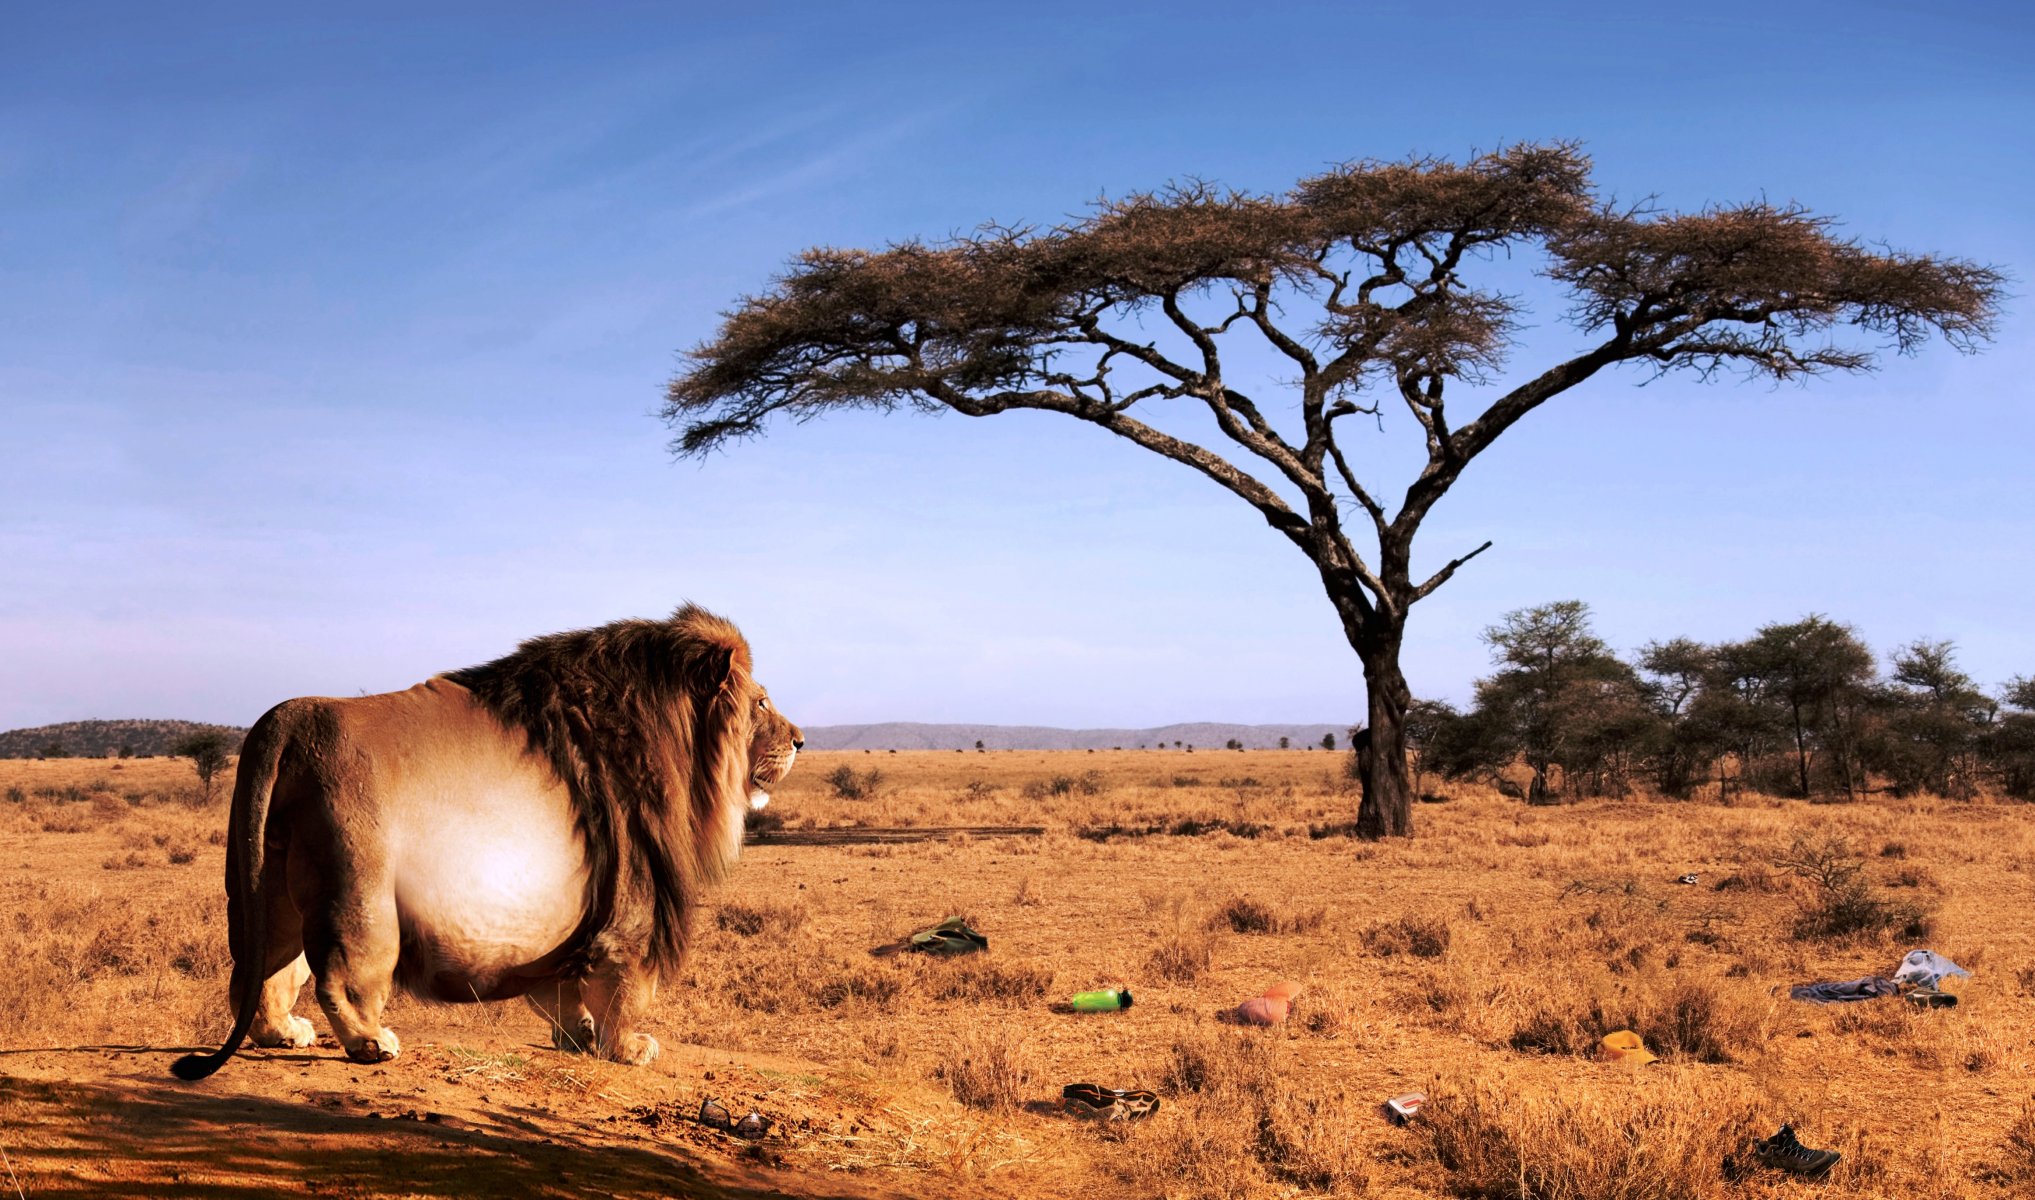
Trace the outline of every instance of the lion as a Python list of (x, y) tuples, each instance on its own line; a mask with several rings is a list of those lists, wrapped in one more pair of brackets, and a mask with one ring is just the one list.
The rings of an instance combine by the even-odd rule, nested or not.
[(804, 738), (753, 678), (750, 646), (732, 623), (688, 603), (666, 621), (634, 620), (536, 638), (489, 664), (439, 675), (406, 691), (344, 699), (297, 698), (274, 707), (253, 726), (243, 746), (229, 819), (226, 876), (234, 1025), (221, 1050), (177, 1059), (174, 1074), (192, 1081), (216, 1072), (248, 1038), (258, 1046), (306, 1047), (315, 1029), (291, 1010), (307, 979), (347, 1057), (367, 1064), (396, 1058), (401, 1044), (380, 1020), (394, 988), (446, 1003), (523, 997), (552, 1023), (554, 1044), (641, 1066), (657, 1055), (657, 1040), (633, 1027), (660, 983), (683, 959), (695, 897), (739, 856), (746, 810), (762, 807), (791, 767)]

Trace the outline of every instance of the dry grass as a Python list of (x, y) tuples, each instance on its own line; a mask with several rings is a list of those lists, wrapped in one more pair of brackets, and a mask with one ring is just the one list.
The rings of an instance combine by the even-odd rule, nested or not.
[[(1930, 800), (1814, 806), (1737, 796), (1732, 807), (1628, 799), (1533, 810), (1475, 788), (1451, 790), (1449, 804), (1422, 806), (1412, 841), (1367, 845), (1341, 836), (1354, 807), (1337, 758), (1319, 752), (814, 754), (803, 760), (770, 809), (787, 828), (1044, 826), (1033, 836), (892, 844), (758, 845), (709, 899), (687, 966), (660, 993), (650, 1026), (668, 1044), (810, 1063), (855, 1085), (857, 1112), (887, 1115), (844, 1162), (930, 1176), (896, 1189), (911, 1194), (973, 1194), (973, 1179), (993, 1174), (1003, 1194), (1564, 1198), (1779, 1197), (1787, 1183), (1756, 1174), (1734, 1183), (1721, 1168), (1748, 1136), (1790, 1120), (1809, 1142), (1846, 1154), (1827, 1195), (2003, 1200), (2035, 1193), (2035, 927), (2017, 918), (2035, 878), (2035, 808)], [(186, 763), (0, 763), (0, 1038), (8, 1048), (115, 1041), (188, 1044), (217, 1037), (227, 965), (220, 877), (223, 808), (192, 809)], [(1869, 900), (1916, 906), (1935, 917), (1927, 943), (1909, 943), (1897, 922), (1800, 939), (1797, 925), (1831, 890), (1779, 863), (1803, 832), (1842, 840)], [(1921, 1012), (1891, 1001), (1825, 1009), (1785, 999), (1787, 984), (1887, 972), (1912, 944), (1927, 944), (1975, 970), (1956, 1009)], [(456, 1068), (478, 1079), (554, 1064), (519, 1007), (399, 1004), (390, 1017), (472, 1051)], [(1155, 1088), (1165, 1109), (1134, 1128), (1073, 1125), (1031, 1110), (1072, 1080)], [(955, 912), (992, 938), (992, 952), (953, 960), (867, 950)], [(1234, 1030), (1211, 1019), (1278, 979), (1306, 987), (1285, 1026)], [(1631, 1028), (1666, 1060), (1642, 1070), (1596, 1063), (1590, 1050), (1611, 1029)], [(1130, 985), (1139, 1002), (1112, 1014), (1054, 1010), (1072, 991)], [(1425, 1125), (1396, 1129), (1378, 1104), (1408, 1089), (1434, 1097)], [(836, 773), (880, 776), (873, 796), (840, 798)]]
[(1437, 1084), (1417, 1126), (1425, 1148), (1451, 1195), (1491, 1200), (1703, 1200), (1743, 1193), (1721, 1167), (1727, 1158), (1742, 1155), (1750, 1139), (1770, 1132), (1775, 1122), (1769, 1103), (1743, 1080), (1654, 1072), (1643, 1079), (1633, 1077), (1588, 1088), (1542, 1091), (1500, 1075), (1465, 1085)]
[(944, 1082), (955, 1099), (964, 1106), (1004, 1115), (1017, 1109), (1034, 1090), (1037, 1074), (1022, 1038), (1005, 1033), (969, 1033), (957, 1039), (946, 1060), (934, 1066), (933, 1077)]

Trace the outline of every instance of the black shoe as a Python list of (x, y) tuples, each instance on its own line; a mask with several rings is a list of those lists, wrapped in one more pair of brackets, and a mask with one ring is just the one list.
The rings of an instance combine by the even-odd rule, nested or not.
[(1790, 1124), (1783, 1124), (1777, 1133), (1767, 1139), (1753, 1141), (1754, 1155), (1760, 1163), (1770, 1168), (1805, 1177), (1819, 1177), (1827, 1173), (1842, 1157), (1836, 1151), (1812, 1149), (1801, 1144)]

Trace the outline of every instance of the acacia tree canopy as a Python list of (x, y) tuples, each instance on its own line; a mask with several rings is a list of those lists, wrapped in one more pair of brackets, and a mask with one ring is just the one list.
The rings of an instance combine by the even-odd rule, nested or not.
[[(1250, 195), (1195, 181), (1100, 203), (1086, 218), (1047, 228), (989, 227), (943, 243), (903, 242), (882, 250), (807, 249), (766, 292), (743, 299), (670, 383), (663, 411), (681, 455), (699, 455), (760, 431), (777, 414), (801, 421), (838, 408), (950, 410), (977, 417), (1018, 409), (1063, 412), (1194, 469), (1248, 503), (1313, 562), (1366, 673), (1374, 743), (1359, 826), (1368, 835), (1408, 832), (1402, 718), (1410, 697), (1397, 663), (1406, 613), (1488, 543), (1415, 580), (1410, 551), (1417, 527), (1470, 461), (1532, 409), (1619, 361), (1710, 375), (1726, 369), (1783, 379), (1868, 367), (1882, 347), (1912, 353), (1933, 333), (1967, 351), (1990, 335), (2004, 283), (1999, 270), (1964, 260), (1874, 248), (1836, 236), (1829, 218), (1761, 201), (1679, 214), (1600, 200), (1589, 159), (1572, 143), (1514, 146), (1457, 163), (1437, 158), (1353, 162), (1299, 182), (1284, 195)], [(1566, 318), (1584, 338), (1580, 350), (1501, 390), (1492, 378), (1515, 344), (1521, 301), (1473, 275), (1493, 258), (1530, 250), (1573, 299)], [(1396, 499), (1357, 475), (1337, 439), (1344, 421), (1402, 405), (1425, 441), (1426, 462)], [(1276, 405), (1243, 390), (1224, 358), (1245, 337), (1272, 348), (1289, 369)], [(1157, 428), (1137, 415), (1169, 401), (1204, 407), (1221, 437), (1197, 444)]]

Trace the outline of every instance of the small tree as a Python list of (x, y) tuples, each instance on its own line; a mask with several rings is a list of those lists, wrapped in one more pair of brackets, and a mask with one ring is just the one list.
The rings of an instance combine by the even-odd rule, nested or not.
[(1899, 795), (1924, 790), (1943, 796), (1965, 799), (1976, 793), (1976, 753), (1998, 713), (1998, 703), (1980, 691), (1972, 679), (1957, 667), (1953, 642), (1918, 640), (1894, 652), (1891, 683), (1881, 694), (1885, 727), (1867, 748), (1868, 764), (1886, 774)]
[(2016, 677), (2003, 686), (1998, 702), (2007, 710), (1987, 731), (1981, 742), (1983, 760), (2007, 796), (2022, 800), (2035, 800), (2035, 678)]
[(1876, 672), (1873, 655), (1850, 627), (1813, 614), (1799, 621), (1764, 625), (1749, 641), (1725, 647), (1721, 655), (1729, 670), (1751, 685), (1755, 704), (1765, 707), (1793, 745), (1796, 789), (1803, 798), (1813, 794), (1812, 761), (1820, 750), (1829, 777), (1849, 796), (1864, 789), (1863, 768), (1859, 760), (1862, 714), (1873, 699), (1872, 688)]
[(1716, 672), (1716, 654), (1711, 648), (1687, 638), (1675, 638), (1665, 642), (1652, 642), (1641, 648), (1636, 664), (1642, 677), (1642, 695), (1658, 722), (1658, 735), (1650, 753), (1655, 784), (1665, 796), (1686, 797), (1718, 753), (1716, 732), (1698, 716), (1698, 703), (1705, 681)]
[(1231, 738), (1225, 742), (1225, 748), (1234, 751), (1240, 751), (1244, 748), (1242, 743), (1239, 739)]
[(39, 757), (46, 760), (51, 759), (68, 757), (68, 749), (61, 740), (52, 740), (44, 745), (39, 752)]
[(1603, 761), (1630, 731), (1638, 704), (1638, 685), (1630, 668), (1616, 658), (1590, 628), (1588, 605), (1569, 600), (1515, 610), (1483, 633), (1501, 670), (1477, 684), (1477, 709), (1508, 735), (1533, 774), (1526, 795), (1531, 804), (1551, 803), (1559, 790), (1550, 770), (1559, 766), (1564, 776), (1588, 772), (1601, 790)]
[(1289, 736), (1281, 735), (1278, 740), (1278, 747), (1282, 750), (1290, 749), (1290, 740)]
[(208, 805), (214, 800), (217, 776), (228, 763), (229, 740), (223, 735), (215, 732), (192, 734), (172, 746), (172, 755), (190, 759), (199, 781), (202, 800)]
[[(1833, 236), (1831, 220), (1764, 200), (1681, 215), (1599, 200), (1588, 160), (1574, 144), (1519, 145), (1458, 163), (1432, 158), (1353, 162), (1299, 182), (1285, 195), (1247, 195), (1196, 182), (1105, 203), (1090, 217), (1044, 231), (993, 226), (940, 246), (908, 241), (882, 250), (809, 249), (773, 288), (742, 300), (668, 388), (663, 417), (678, 429), (675, 451), (696, 456), (762, 431), (775, 416), (799, 420), (846, 408), (948, 410), (975, 417), (1032, 409), (1080, 421), (1193, 470), (1245, 503), (1311, 563), (1365, 676), (1371, 740), (1357, 825), (1366, 838), (1411, 833), (1403, 714), (1412, 697), (1399, 663), (1409, 612), (1489, 542), (1415, 576), (1415, 534), (1472, 461), (1534, 409), (1620, 363), (1710, 377), (1731, 370), (1781, 380), (1870, 367), (1874, 349), (1831, 339), (1848, 327), (1912, 353), (1935, 331), (1963, 350), (1990, 336), (2004, 278), (1978, 263), (1882, 250)], [(1580, 343), (1499, 382), (1524, 314), (1503, 277), (1471, 283), (1486, 264), (1527, 255), (1572, 298), (1566, 313)], [(1340, 434), (1382, 421), (1390, 404), (1424, 457), (1402, 496), (1354, 470)], [(1256, 351), (1276, 355), (1286, 395), (1265, 398), (1234, 365)], [(1214, 435), (1196, 443), (1149, 418), (1181, 403), (1204, 412)]]
[(983, 752), (985, 749), (985, 744), (983, 740), (977, 739), (974, 743), (974, 749), (978, 752)]
[(1326, 751), (1334, 751), (1336, 747), (1336, 738), (1333, 732), (1324, 733), (1319, 743), (1320, 748)]

